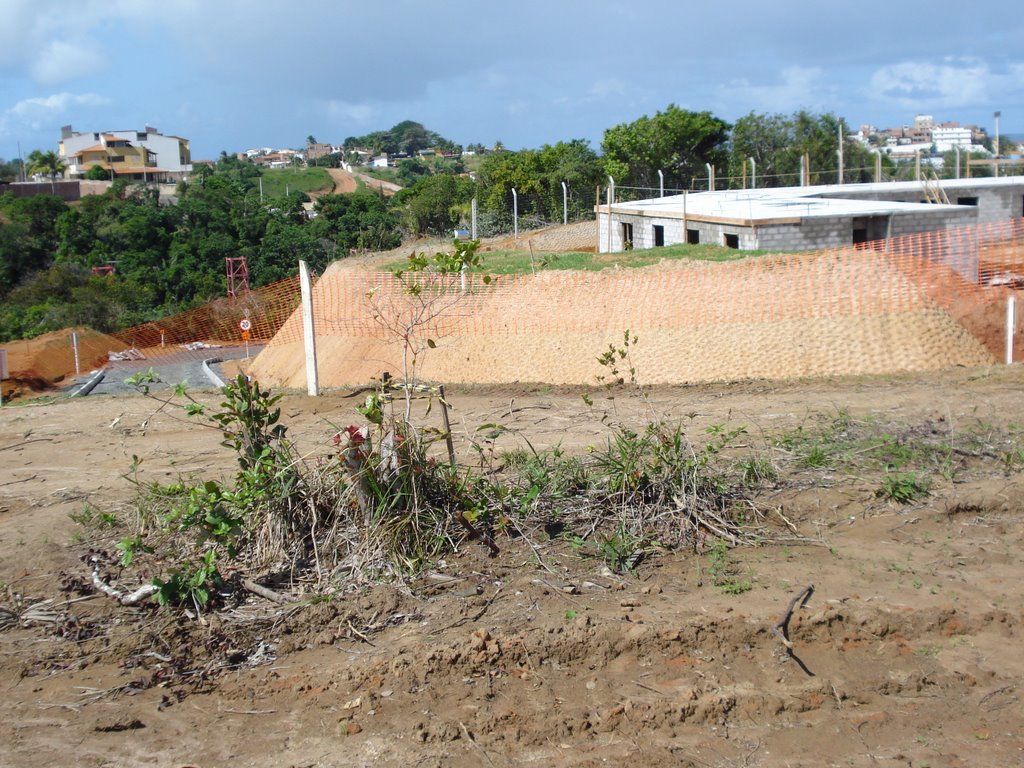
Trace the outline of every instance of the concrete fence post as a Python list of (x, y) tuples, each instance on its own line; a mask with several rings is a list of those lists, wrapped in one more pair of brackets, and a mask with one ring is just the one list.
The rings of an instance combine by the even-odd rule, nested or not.
[(1012, 365), (1014, 361), (1014, 343), (1015, 321), (1015, 297), (1011, 296), (1007, 300), (1006, 322), (1006, 338), (1005, 361), (1007, 365)]
[(0, 349), (0, 406), (3, 406), (2, 385), (2, 381), (8, 378), (8, 373), (7, 350)]
[(319, 396), (319, 390), (315, 330), (314, 322), (311, 281), (308, 267), (305, 261), (299, 260), (299, 266), (304, 348), (307, 385), (307, 391), (310, 396)]
[(518, 243), (518, 198), (517, 191), (514, 187), (511, 189), (513, 200), (514, 242)]

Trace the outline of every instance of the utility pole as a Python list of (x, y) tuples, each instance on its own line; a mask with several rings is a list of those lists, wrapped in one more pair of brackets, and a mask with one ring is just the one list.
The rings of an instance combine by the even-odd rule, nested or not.
[(995, 139), (994, 143), (995, 163), (994, 162), (995, 171), (994, 176), (999, 177), (1000, 136), (1000, 123), (1001, 111), (994, 111), (995, 131)]
[(516, 189), (512, 187), (513, 205), (514, 231), (514, 242), (518, 243), (518, 198)]
[(838, 129), (838, 183), (843, 185), (844, 173), (844, 135), (842, 123), (840, 119)]

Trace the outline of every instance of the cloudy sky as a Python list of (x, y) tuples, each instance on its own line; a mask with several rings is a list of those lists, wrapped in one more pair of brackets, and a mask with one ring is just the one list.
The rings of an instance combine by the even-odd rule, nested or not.
[(752, 111), (787, 114), (801, 108), (838, 114), (852, 124), (903, 125), (919, 113), (993, 129), (993, 111), (1002, 110), (1002, 133), (1024, 132), (1024, 12), (1008, 0), (978, 5), (942, 0), (925, 3), (859, 4), (796, 0), (520, 0), (500, 3), (489, 0), (292, 0), (0, 0), (0, 159), (37, 149), (56, 149), (60, 126), (71, 123), (77, 130), (142, 129), (145, 124), (191, 139), (195, 159), (257, 146), (301, 146), (309, 134), (334, 143), (411, 118), (461, 144), (502, 142), (511, 149), (584, 137), (598, 147), (604, 129), (675, 104), (731, 121)]

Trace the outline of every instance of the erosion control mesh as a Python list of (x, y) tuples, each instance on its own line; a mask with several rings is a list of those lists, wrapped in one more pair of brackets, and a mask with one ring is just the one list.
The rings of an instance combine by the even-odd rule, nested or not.
[[(382, 371), (401, 372), (403, 345), (393, 326), (430, 296), (437, 304), (415, 331), (420, 354), (418, 374), (423, 378), (466, 383), (538, 382), (591, 385), (602, 371), (595, 358), (611, 344), (619, 344), (627, 327), (639, 337), (632, 353), (642, 384), (840, 374), (879, 373), (992, 363), (1003, 358), (1006, 299), (1024, 283), (1024, 224), (1014, 221), (800, 254), (759, 256), (726, 263), (668, 261), (646, 269), (611, 269), (600, 272), (548, 271), (517, 277), (497, 276), (487, 285), (479, 275), (427, 280), (420, 295), (409, 297), (391, 274), (355, 271), (338, 262), (329, 269), (313, 290), (321, 385), (342, 386), (364, 383)], [(301, 316), (295, 313), (259, 356), (251, 370), (266, 382), (299, 387), (305, 383)]]
[[(599, 272), (546, 271), (519, 276), (424, 278), (424, 291), (435, 303), (415, 335), (422, 352), (418, 373), (422, 378), (469, 383), (544, 382), (555, 384), (593, 384), (602, 370), (595, 359), (629, 329), (639, 338), (632, 352), (642, 384), (891, 372), (991, 363), (1004, 360), (1007, 298), (1024, 285), (1024, 220), (1013, 220), (800, 254), (757, 256), (726, 263), (669, 261), (643, 269), (609, 269)], [(305, 383), (298, 277), (292, 277), (233, 298), (226, 298), (106, 337), (110, 352), (135, 354), (155, 364), (216, 356), (220, 347), (262, 349), (251, 370), (267, 384), (302, 387)], [(313, 304), (322, 386), (363, 384), (383, 371), (402, 371), (402, 343), (375, 315), (395, 319), (410, 311), (410, 299), (392, 273), (359, 271), (343, 261), (334, 263), (314, 286)], [(52, 382), (75, 371), (71, 341), (51, 341), (10, 363), (12, 378)], [(103, 363), (91, 349), (82, 370)], [(1021, 324), (1018, 319), (1016, 359), (1020, 359)]]

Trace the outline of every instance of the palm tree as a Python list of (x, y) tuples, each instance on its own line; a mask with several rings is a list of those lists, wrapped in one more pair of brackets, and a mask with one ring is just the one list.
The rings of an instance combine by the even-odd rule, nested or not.
[(57, 153), (52, 150), (42, 152), (35, 150), (30, 154), (28, 159), (30, 172), (44, 175), (49, 177), (51, 181), (51, 191), (55, 193), (55, 177), (63, 175), (66, 165)]

